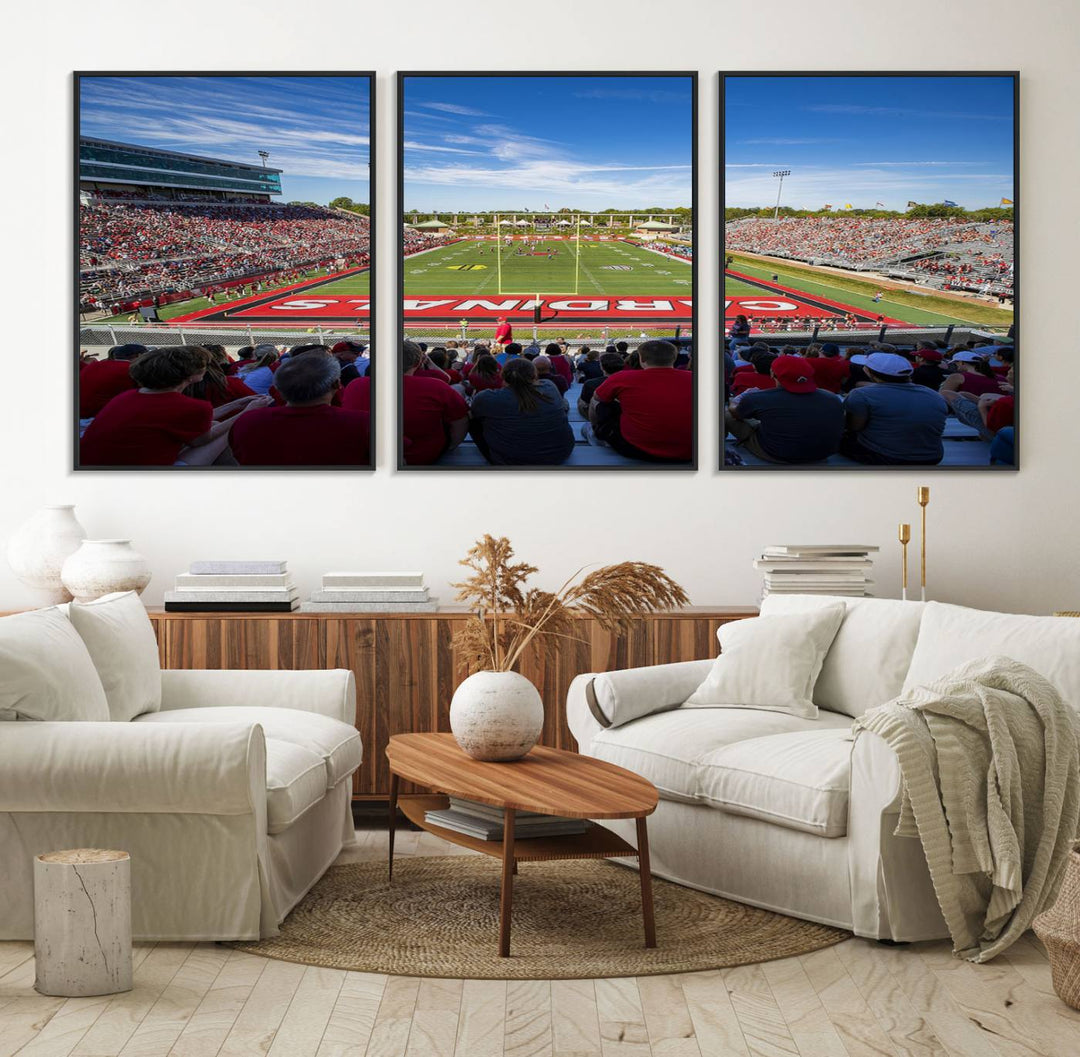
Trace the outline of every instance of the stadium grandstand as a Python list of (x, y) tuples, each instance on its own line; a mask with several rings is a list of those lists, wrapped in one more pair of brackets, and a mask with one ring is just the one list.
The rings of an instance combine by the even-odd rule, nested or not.
[(906, 217), (786, 216), (778, 219), (754, 217), (726, 222), (726, 251), (747, 252), (861, 272), (873, 272), (937, 289), (969, 291), (1009, 299), (1013, 293), (1014, 227), (1011, 219), (980, 222), (960, 217)]
[(274, 199), (281, 194), (281, 169), (84, 137), (79, 144), (80, 262), (80, 313), (85, 317), (116, 315), (204, 298), (211, 305), (220, 294), (230, 298), (249, 281), (259, 289), (297, 283), (308, 273), (366, 269), (370, 262), (370, 225), (366, 215), (310, 204), (284, 204)]

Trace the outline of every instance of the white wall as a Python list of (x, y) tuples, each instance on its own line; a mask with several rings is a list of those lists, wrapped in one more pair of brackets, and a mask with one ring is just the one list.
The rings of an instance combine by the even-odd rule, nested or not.
[[(916, 521), (915, 485), (930, 483), (931, 597), (981, 606), (1033, 612), (1080, 607), (1080, 564), (1074, 558), (1080, 498), (1077, 348), (1078, 119), (1080, 7), (1071, 0), (911, 0), (887, 5), (859, 0), (771, 0), (766, 4), (718, 4), (710, 0), (550, 0), (543, 4), (410, 0), (400, 3), (191, 0), (182, 4), (63, 1), (14, 5), (5, 19), (3, 78), (4, 133), (0, 180), (4, 304), (0, 433), (0, 542), (42, 502), (74, 502), (91, 536), (131, 536), (155, 567), (146, 601), (158, 604), (170, 578), (196, 557), (285, 556), (306, 592), (330, 567), (423, 568), (434, 591), (448, 601), (457, 560), (479, 532), (506, 533), (551, 586), (583, 562), (631, 558), (661, 562), (699, 604), (753, 602), (760, 582), (749, 564), (760, 546), (774, 542), (855, 540), (882, 544), (877, 593), (898, 594), (897, 521)], [(700, 434), (703, 468), (693, 474), (513, 474), (398, 473), (393, 470), (394, 371), (379, 373), (378, 470), (373, 474), (72, 474), (70, 463), (71, 70), (378, 69), (379, 297), (384, 308), (377, 350), (385, 365), (393, 357), (395, 69), (508, 69), (696, 69), (700, 70)], [(1018, 473), (719, 473), (714, 467), (718, 433), (714, 394), (717, 388), (717, 69), (967, 69), (1022, 70), (1023, 469)], [(28, 597), (0, 560), (0, 609), (26, 604)]]

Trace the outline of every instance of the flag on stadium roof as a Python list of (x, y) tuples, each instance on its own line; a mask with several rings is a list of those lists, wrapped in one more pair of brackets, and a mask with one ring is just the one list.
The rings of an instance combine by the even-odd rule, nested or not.
[(1000, 201), (1000, 206), (1012, 205), (1014, 204), (1013, 200), (1003, 197), (1002, 197)]
[(854, 206), (850, 203), (845, 203), (844, 208), (845, 209), (852, 209)]
[(880, 201), (875, 202), (875, 206), (883, 209), (886, 208), (885, 203), (884, 203)]
[(945, 206), (958, 208), (958, 204), (956, 202), (946, 199), (945, 199), (943, 203)]
[(824, 204), (822, 208), (825, 210), (832, 210), (833, 206), (830, 204)]
[(907, 208), (909, 209), (917, 206), (919, 203), (909, 200), (907, 203)]

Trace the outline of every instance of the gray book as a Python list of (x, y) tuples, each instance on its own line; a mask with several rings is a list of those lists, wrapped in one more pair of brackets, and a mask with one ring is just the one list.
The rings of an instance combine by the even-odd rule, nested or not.
[(302, 603), (300, 607), (301, 612), (319, 613), (393, 613), (432, 612), (437, 609), (437, 599), (432, 599), (427, 602), (413, 603), (371, 602), (326, 602), (310, 601)]
[(295, 586), (289, 573), (258, 574), (201, 574), (183, 573), (176, 576), (175, 584), (176, 590), (189, 589), (201, 590), (210, 589), (234, 588), (246, 590), (270, 588), (291, 588)]
[(322, 578), (323, 589), (346, 588), (408, 588), (419, 589), (424, 587), (422, 572), (358, 572), (341, 571), (325, 573)]
[(196, 575), (239, 574), (249, 575), (270, 574), (280, 574), (286, 571), (287, 564), (286, 560), (203, 560), (193, 562), (190, 567), (189, 572)]
[(166, 602), (289, 602), (299, 599), (299, 591), (294, 587), (290, 589), (264, 589), (252, 591), (245, 591), (234, 589), (204, 590), (194, 591), (186, 590), (166, 591), (164, 598)]
[(374, 589), (352, 588), (325, 589), (312, 591), (310, 601), (316, 602), (395, 603), (421, 603), (429, 601), (429, 592), (427, 588), (419, 589), (396, 588)]

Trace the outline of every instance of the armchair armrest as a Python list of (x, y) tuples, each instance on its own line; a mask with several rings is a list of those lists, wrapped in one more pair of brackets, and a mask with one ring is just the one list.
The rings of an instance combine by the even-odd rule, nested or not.
[(348, 669), (314, 670), (200, 670), (166, 669), (162, 671), (162, 711), (178, 709), (221, 706), (254, 706), (287, 708), (313, 712), (354, 725), (356, 717), (356, 688), (353, 673)]
[(113, 722), (8, 722), (0, 731), (0, 812), (184, 813), (218, 815), (262, 814), (265, 810), (265, 742), (261, 726), (248, 723), (203, 725), (191, 723), (160, 725)]
[(604, 673), (586, 673), (575, 678), (568, 691), (567, 716), (569, 727), (583, 749), (600, 730), (621, 725), (650, 714), (678, 707), (694, 692), (708, 674), (714, 662), (710, 659), (643, 667)]

